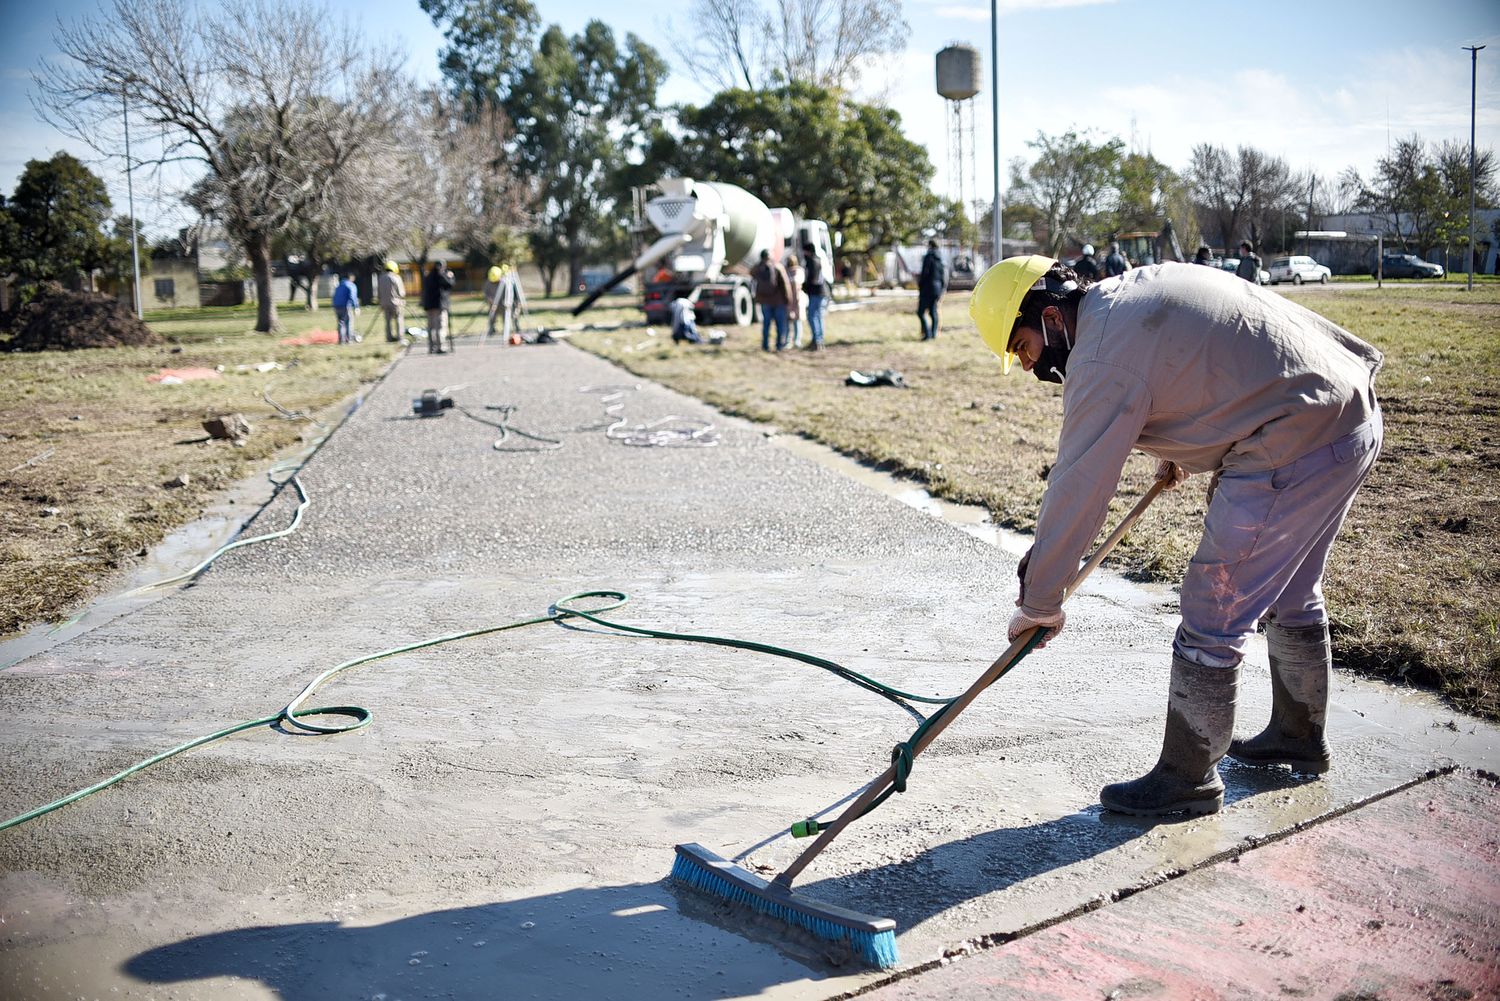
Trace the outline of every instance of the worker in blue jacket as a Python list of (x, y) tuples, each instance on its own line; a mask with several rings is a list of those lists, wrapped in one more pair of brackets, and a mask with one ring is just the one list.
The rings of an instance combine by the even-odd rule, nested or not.
[(333, 291), (332, 302), (337, 321), (338, 343), (343, 344), (357, 342), (362, 339), (354, 330), (353, 317), (359, 313), (359, 301), (357, 288), (350, 273), (342, 273), (340, 281)]

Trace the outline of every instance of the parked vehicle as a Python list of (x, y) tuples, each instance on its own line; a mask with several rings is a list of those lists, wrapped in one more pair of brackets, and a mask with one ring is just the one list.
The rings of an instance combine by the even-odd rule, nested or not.
[(1331, 275), (1330, 269), (1316, 262), (1313, 258), (1306, 256), (1288, 256), (1274, 259), (1269, 268), (1269, 282), (1273, 285), (1283, 282), (1289, 282), (1299, 285), (1307, 281), (1317, 281), (1326, 285)]
[(1382, 273), (1384, 278), (1442, 278), (1445, 272), (1442, 266), (1427, 262), (1414, 255), (1400, 253), (1392, 254), (1387, 252), (1381, 260), (1377, 268), (1372, 268), (1372, 276)]
[[(1240, 261), (1239, 257), (1227, 257), (1222, 259), (1218, 263), (1219, 269), (1232, 273), (1237, 273)], [(1258, 271), (1258, 284), (1263, 286), (1270, 283), (1270, 273), (1265, 269), (1261, 267)]]

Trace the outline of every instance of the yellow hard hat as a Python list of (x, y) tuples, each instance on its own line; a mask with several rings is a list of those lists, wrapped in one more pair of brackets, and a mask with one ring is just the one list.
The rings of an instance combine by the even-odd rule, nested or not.
[(487, 273), (487, 280), (490, 282), (498, 282), (502, 276), (502, 269), (498, 266), (491, 266)]
[(385, 263), (385, 270), (392, 273), (396, 273), (400, 270), (398, 264), (393, 260), (387, 260)]
[(989, 268), (975, 285), (970, 302), (970, 313), (984, 342), (1003, 361), (1003, 370), (1007, 375), (1017, 357), (1007, 349), (1024, 297), (1058, 261), (1040, 254), (1007, 258)]

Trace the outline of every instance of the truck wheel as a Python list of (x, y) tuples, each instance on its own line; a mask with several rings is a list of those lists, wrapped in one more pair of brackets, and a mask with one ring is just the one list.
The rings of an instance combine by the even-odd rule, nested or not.
[(753, 319), (753, 299), (749, 289), (744, 286), (737, 286), (733, 291), (732, 300), (734, 323), (739, 326), (749, 326)]

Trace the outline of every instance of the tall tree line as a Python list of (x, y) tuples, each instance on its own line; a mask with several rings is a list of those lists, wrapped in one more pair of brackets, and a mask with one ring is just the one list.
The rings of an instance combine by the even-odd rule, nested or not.
[[(1033, 239), (1053, 254), (1123, 232), (1156, 230), (1170, 218), (1185, 243), (1204, 243), (1232, 254), (1243, 239), (1273, 253), (1293, 250), (1296, 231), (1318, 228), (1322, 216), (1363, 211), (1381, 219), (1386, 235), (1409, 249), (1467, 245), (1469, 164), (1468, 144), (1453, 140), (1430, 144), (1415, 136), (1398, 141), (1367, 180), (1351, 167), (1332, 179), (1292, 169), (1285, 159), (1246, 144), (1233, 149), (1204, 142), (1193, 148), (1188, 162), (1179, 173), (1146, 152), (1127, 152), (1121, 139), (1069, 131), (1056, 135), (1038, 134), (1028, 145), (1033, 155), (1012, 161), (1006, 218), (1010, 237)], [(1477, 152), (1475, 172), (1476, 207), (1493, 207), (1499, 198), (1493, 150)]]

